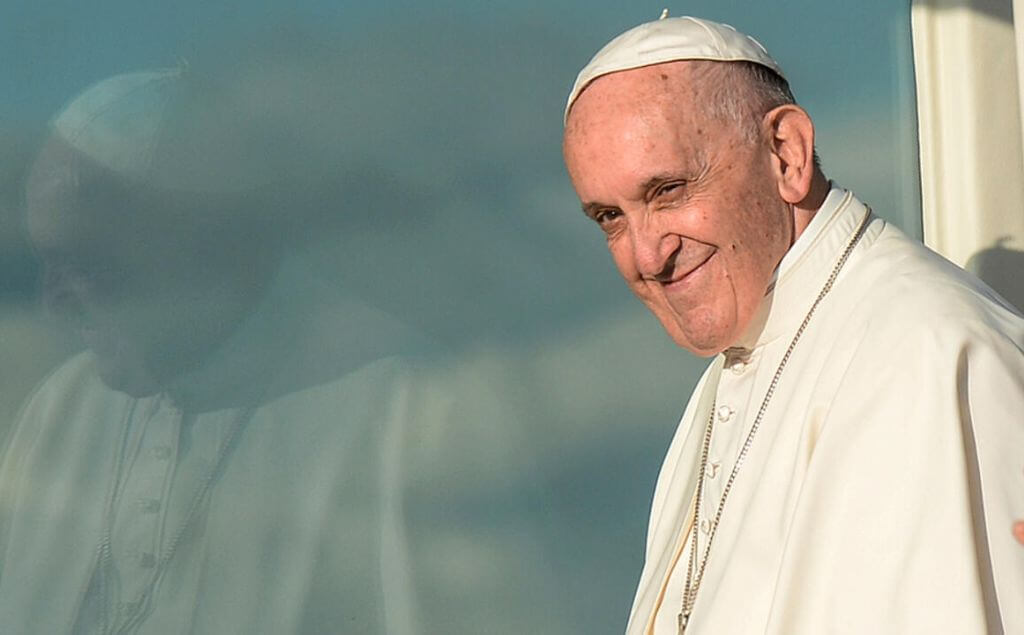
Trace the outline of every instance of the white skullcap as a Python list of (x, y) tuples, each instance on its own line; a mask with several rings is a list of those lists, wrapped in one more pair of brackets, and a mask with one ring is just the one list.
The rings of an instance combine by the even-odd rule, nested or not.
[(601, 76), (622, 71), (669, 62), (686, 60), (741, 61), (754, 62), (770, 69), (784, 77), (780, 67), (759, 42), (727, 25), (687, 16), (670, 18), (664, 12), (661, 19), (639, 25), (619, 35), (603, 47), (579, 73), (566, 104), (564, 122), (574, 102), (589, 83)]
[(189, 72), (182, 67), (120, 74), (97, 82), (72, 99), (51, 123), (54, 134), (75, 150), (105, 168), (132, 181), (178, 191), (227, 193), (246, 191), (266, 179), (254, 168), (258, 161), (247, 155), (245, 129), (238, 124), (236, 111), (217, 103), (216, 95), (201, 94), (187, 79)]
[(160, 137), (169, 105), (179, 100), (180, 83), (178, 79), (181, 73), (176, 69), (121, 74), (99, 81), (74, 98), (53, 121), (53, 129), (67, 144), (104, 167), (124, 176), (137, 176), (149, 171), (152, 153)]

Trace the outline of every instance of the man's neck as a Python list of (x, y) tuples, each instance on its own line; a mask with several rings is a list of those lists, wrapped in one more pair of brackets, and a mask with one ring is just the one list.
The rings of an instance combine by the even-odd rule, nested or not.
[(795, 242), (804, 231), (824, 202), (830, 190), (830, 184), (827, 178), (819, 171), (815, 170), (808, 193), (804, 199), (794, 206), (794, 230), (793, 241)]

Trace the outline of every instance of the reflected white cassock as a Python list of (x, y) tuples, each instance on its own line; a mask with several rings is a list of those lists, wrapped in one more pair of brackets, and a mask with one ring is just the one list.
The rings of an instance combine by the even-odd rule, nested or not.
[[(0, 594), (0, 624), (17, 633), (91, 633), (140, 620), (129, 632), (274, 633), (409, 633), (414, 621), (401, 503), (402, 460), (400, 447), (414, 397), (411, 365), (386, 353), (407, 344), (412, 336), (386, 315), (348, 299), (300, 268), (286, 267), (259, 308), (202, 368), (156, 396), (134, 398), (103, 385), (87, 352), (71, 360), (46, 380), (24, 409), (0, 471), (4, 549)], [(242, 423), (197, 513), (189, 520), (187, 510), (235, 420)], [(159, 565), (181, 527), (188, 527), (165, 568)], [(112, 531), (110, 558), (101, 554), (104, 533)]]

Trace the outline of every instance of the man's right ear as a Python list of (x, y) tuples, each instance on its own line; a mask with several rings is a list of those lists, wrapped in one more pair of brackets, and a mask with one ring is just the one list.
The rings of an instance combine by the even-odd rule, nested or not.
[(801, 108), (794, 104), (785, 104), (775, 108), (764, 115), (763, 124), (767, 131), (768, 141), (772, 155), (772, 166), (779, 193), (782, 199), (793, 205), (799, 205), (810, 193), (815, 172), (814, 159), (814, 127), (809, 115)]

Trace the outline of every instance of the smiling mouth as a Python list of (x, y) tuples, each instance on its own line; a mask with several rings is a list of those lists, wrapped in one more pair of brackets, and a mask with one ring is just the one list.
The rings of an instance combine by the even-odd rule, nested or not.
[(672, 289), (680, 287), (684, 285), (696, 274), (701, 271), (704, 266), (715, 254), (716, 250), (710, 250), (707, 254), (691, 267), (687, 269), (672, 270), (669, 275), (657, 280), (663, 288)]

